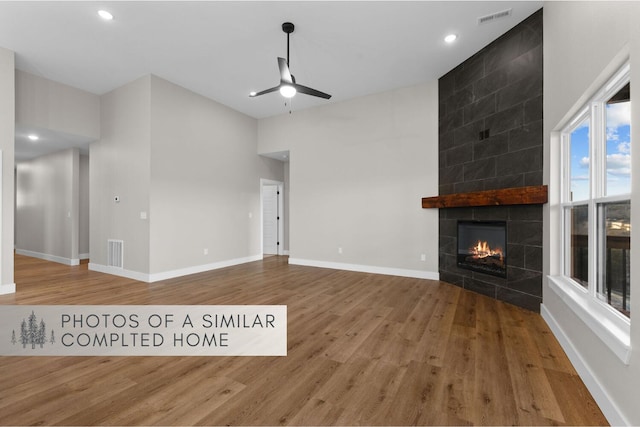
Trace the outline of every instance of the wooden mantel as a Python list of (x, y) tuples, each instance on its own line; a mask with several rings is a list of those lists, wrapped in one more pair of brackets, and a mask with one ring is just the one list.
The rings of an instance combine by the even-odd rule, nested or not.
[(548, 189), (546, 185), (533, 186), (484, 191), (450, 194), (439, 196), (422, 198), (422, 208), (445, 208), (468, 207), (493, 206), (518, 205), (543, 204), (548, 202)]

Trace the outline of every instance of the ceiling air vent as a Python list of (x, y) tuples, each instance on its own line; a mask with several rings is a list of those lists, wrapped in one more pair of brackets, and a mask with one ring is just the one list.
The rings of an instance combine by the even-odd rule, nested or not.
[(478, 18), (478, 24), (484, 24), (492, 22), (498, 19), (505, 18), (510, 16), (512, 12), (512, 9), (508, 9), (506, 10), (505, 10), (488, 15), (484, 16)]

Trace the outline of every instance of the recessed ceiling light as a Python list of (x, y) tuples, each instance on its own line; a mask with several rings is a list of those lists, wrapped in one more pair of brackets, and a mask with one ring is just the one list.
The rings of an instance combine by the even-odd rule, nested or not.
[(450, 43), (454, 42), (456, 40), (458, 36), (455, 34), (448, 34), (444, 39), (445, 42)]
[(40, 139), (41, 138), (37, 135), (33, 134), (29, 135), (26, 137), (33, 141), (36, 141)]
[(105, 20), (113, 20), (113, 15), (109, 12), (105, 10), (99, 10), (98, 12), (99, 16)]

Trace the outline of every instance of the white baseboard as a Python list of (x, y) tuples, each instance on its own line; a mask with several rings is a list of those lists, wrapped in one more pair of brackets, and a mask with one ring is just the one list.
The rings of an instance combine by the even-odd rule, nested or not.
[(149, 275), (149, 282), (154, 282), (204, 272), (256, 261), (263, 259), (262, 254), (222, 261), (201, 265), (195, 266), (169, 271), (158, 273), (156, 273)]
[(88, 253), (81, 253), (83, 254), (79, 254), (79, 259), (81, 260), (90, 259), (90, 254)]
[(369, 273), (387, 275), (415, 278), (433, 280), (439, 280), (439, 273), (426, 271), (405, 269), (364, 265), (353, 264), (322, 261), (294, 258), (289, 257), (288, 264), (325, 268)]
[(1, 284), (0, 287), (0, 295), (12, 294), (16, 292), (16, 287), (15, 283), (10, 283), (12, 284)]
[(72, 266), (76, 266), (80, 264), (80, 259), (72, 259), (58, 256), (54, 255), (41, 253), (33, 251), (21, 249), (15, 249), (16, 254), (32, 257), (54, 262), (60, 263), (66, 265)]
[(543, 303), (540, 308), (541, 316), (546, 322), (568, 357), (580, 377), (609, 422), (611, 426), (626, 426), (631, 425), (624, 416), (614, 401), (600, 383), (571, 341), (560, 325)]
[(104, 265), (89, 262), (88, 267), (89, 270), (113, 275), (127, 278), (139, 281), (145, 282), (149, 282), (149, 274), (128, 270), (121, 268), (112, 267)]
[(253, 256), (239, 258), (179, 269), (158, 273), (149, 274), (92, 263), (88, 265), (89, 270), (105, 273), (149, 283), (209, 271), (250, 262), (257, 261), (262, 259), (262, 255), (255, 255)]

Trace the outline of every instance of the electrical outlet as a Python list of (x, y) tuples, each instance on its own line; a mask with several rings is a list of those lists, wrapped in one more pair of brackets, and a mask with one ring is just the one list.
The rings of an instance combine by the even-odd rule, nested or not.
[(420, 256), (421, 261), (426, 261), (426, 254), (421, 254), (421, 258)]
[(203, 254), (206, 255), (208, 255), (208, 248), (204, 248), (203, 250)]
[(338, 247), (338, 254), (342, 254), (343, 252), (343, 251), (342, 247)]

